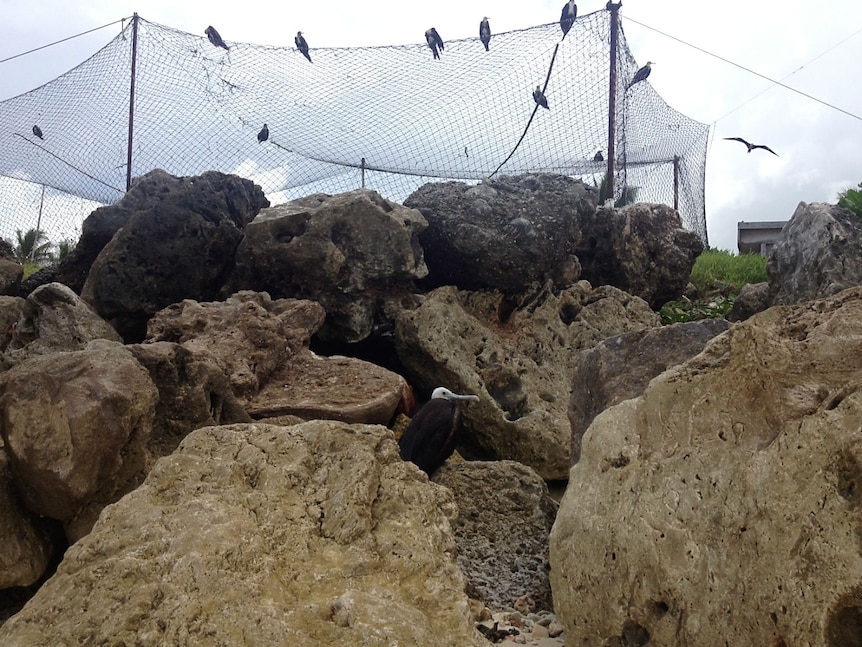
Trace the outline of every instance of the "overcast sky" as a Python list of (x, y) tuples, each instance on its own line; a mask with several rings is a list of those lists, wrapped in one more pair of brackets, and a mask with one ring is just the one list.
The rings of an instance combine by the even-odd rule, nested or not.
[[(736, 250), (737, 221), (789, 220), (799, 202), (834, 202), (838, 191), (862, 182), (862, 3), (857, 0), (830, 0), (816, 5), (795, 0), (696, 2), (677, 0), (626, 0), (621, 11), (626, 38), (638, 63), (656, 62), (649, 81), (669, 105), (697, 121), (714, 125), (706, 167), (706, 212), (709, 241), (712, 248)], [(334, 0), (302, 3), (249, 0), (239, 3), (216, 3), (200, 0), (25, 0), (0, 0), (0, 60), (136, 13), (144, 19), (201, 35), (208, 24), (214, 25), (226, 40), (292, 46), (295, 32), (302, 29), (312, 48), (421, 43), (426, 27), (435, 26), (445, 40), (475, 36), (480, 18), (488, 14), (493, 31), (509, 31), (558, 20), (563, 0), (442, 0), (409, 4), (399, 0)], [(119, 24), (56, 46), (0, 64), (0, 101), (40, 86), (88, 58), (119, 32)], [(654, 31), (658, 30), (785, 84), (857, 116), (844, 114)], [(770, 146), (779, 156), (760, 150), (748, 154), (742, 144), (721, 139), (736, 136)], [(605, 2), (578, 2), (581, 15), (604, 7)]]

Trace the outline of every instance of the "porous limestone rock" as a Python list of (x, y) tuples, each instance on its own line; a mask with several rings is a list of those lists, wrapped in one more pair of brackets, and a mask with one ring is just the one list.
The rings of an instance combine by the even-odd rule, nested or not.
[(792, 304), (829, 296), (853, 286), (862, 285), (862, 219), (849, 210), (831, 204), (801, 202), (791, 218), (784, 227), (768, 257), (767, 270), (771, 304)]
[(516, 607), (516, 601), (527, 595), (532, 601), (534, 610), (553, 610), (549, 577), (548, 538), (557, 510), (557, 504), (550, 496), (547, 485), (535, 471), (528, 467), (512, 461), (463, 461), (446, 463), (434, 473), (432, 481), (452, 490), (459, 513), (453, 525), (458, 550), (457, 561), (467, 578), (469, 594), (495, 610)]
[(440, 385), (457, 392), (478, 394), (481, 401), (462, 407), (464, 427), (460, 449), (469, 459), (510, 459), (532, 467), (546, 480), (567, 479), (571, 449), (571, 431), (566, 415), (571, 385), (570, 372), (580, 352), (613, 335), (660, 325), (659, 318), (644, 301), (607, 285), (593, 290), (584, 280), (565, 290), (555, 292), (547, 287), (514, 297), (495, 292), (462, 292), (451, 286), (439, 288), (426, 295), (420, 308), (402, 313), (396, 324), (396, 343), (400, 359), (408, 371), (411, 383), (427, 394)]
[(62, 521), (71, 542), (87, 533), (104, 505), (115, 500), (139, 482), (145, 463), (145, 446), (150, 433), (158, 393), (147, 372), (126, 349), (114, 342), (96, 341), (97, 348), (32, 357), (0, 375), (0, 433), (6, 446), (16, 486), (26, 507), (37, 514)]
[(407, 645), (478, 647), (487, 644), (470, 621), (464, 577), (454, 560), (455, 545), (449, 521), (457, 514), (450, 490), (433, 484), (413, 465), (401, 460), (392, 433), (384, 427), (313, 421), (290, 427), (252, 424), (202, 428), (188, 435), (175, 453), (158, 461), (142, 486), (103, 512), (92, 533), (70, 548), (56, 573), (23, 609), (0, 628), (0, 642), (6, 647), (46, 647), (66, 644), (169, 645), (177, 647), (204, 645), (248, 646), (283, 645), (341, 647)]
[(414, 281), (428, 274), (417, 234), (428, 225), (419, 212), (385, 199), (372, 190), (358, 190), (331, 196), (318, 194), (263, 210), (245, 230), (245, 235), (236, 252), (236, 266), (223, 294), (239, 290), (265, 290), (275, 298), (315, 299), (325, 308), (327, 317), (319, 336), (328, 340), (351, 343), (366, 339), (377, 327), (391, 327), (391, 312), (413, 302)]
[(747, 284), (742, 287), (735, 299), (731, 311), (727, 314), (727, 319), (732, 322), (742, 321), (761, 311), (765, 310), (771, 305), (768, 281), (755, 284)]
[(701, 354), (655, 377), (643, 394), (604, 411), (593, 422), (584, 439), (581, 460), (573, 468), (551, 536), (551, 580), (557, 615), (565, 626), (568, 646), (657, 645), (724, 647), (729, 644), (846, 646), (859, 644), (862, 623), (862, 288), (855, 288), (821, 301), (766, 310), (731, 328), (708, 344)]

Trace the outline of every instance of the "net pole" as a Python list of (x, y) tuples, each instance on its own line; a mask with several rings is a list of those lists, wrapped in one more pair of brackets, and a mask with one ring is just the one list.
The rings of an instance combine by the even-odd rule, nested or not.
[(674, 199), (673, 204), (674, 210), (679, 211), (679, 156), (675, 155), (673, 159), (673, 193)]
[(608, 104), (608, 119), (607, 172), (606, 195), (612, 198), (615, 194), (614, 180), (615, 168), (616, 93), (617, 77), (617, 57), (619, 20), (618, 11), (622, 4), (621, 1), (615, 4), (610, 0), (605, 7), (611, 14), (610, 41), (609, 97)]
[(132, 19), (132, 44), (131, 67), (130, 93), (128, 131), (127, 158), (126, 191), (130, 189), (131, 185), (132, 171), (132, 148), (133, 142), (134, 120), (135, 91), (137, 46), (138, 24), (139, 19), (137, 13), (135, 12)]

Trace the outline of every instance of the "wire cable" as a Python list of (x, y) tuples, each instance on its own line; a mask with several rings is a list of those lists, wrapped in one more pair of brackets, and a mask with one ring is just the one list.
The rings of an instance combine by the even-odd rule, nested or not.
[(101, 26), (64, 38), (35, 48), (21, 53), (10, 56), (4, 59), (0, 60), (0, 64), (53, 46), (79, 37), (108, 27), (119, 23), (123, 23), (130, 18), (122, 18)]

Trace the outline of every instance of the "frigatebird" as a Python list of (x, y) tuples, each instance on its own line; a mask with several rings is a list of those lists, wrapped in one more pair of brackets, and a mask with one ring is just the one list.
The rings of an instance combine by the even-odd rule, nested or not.
[(309, 48), (308, 44), (306, 40), (303, 36), (300, 30), (295, 37), (295, 44), (298, 49), (309, 62), (312, 62), (309, 52)]
[(533, 97), (535, 102), (539, 105), (549, 110), (548, 102), (539, 85), (538, 84), (533, 92)]
[(626, 91), (634, 85), (646, 79), (650, 75), (651, 71), (651, 65), (656, 63), (649, 61), (637, 71), (630, 82), (626, 87)]
[(489, 49), (489, 43), (491, 38), (491, 34), (488, 17), (484, 17), (480, 23), (480, 27), (479, 31), (480, 39), (484, 46), (487, 52)]
[(738, 141), (746, 145), (747, 149), (747, 153), (751, 153), (755, 149), (763, 149), (777, 156), (779, 155), (770, 148), (768, 146), (756, 144), (752, 144), (741, 138), (737, 137), (732, 137), (728, 138), (722, 138), (728, 140)]
[(577, 16), (577, 6), (574, 0), (569, 0), (563, 7), (560, 20), (560, 26), (563, 32), (563, 40), (574, 23)]
[(435, 28), (433, 27), (424, 32), (427, 44), (432, 51), (435, 59), (440, 59), (439, 52), (444, 50), (444, 43)]
[(399, 440), (401, 459), (413, 462), (429, 476), (452, 455), (458, 443), (461, 426), (461, 415), (457, 401), (480, 401), (477, 395), (459, 395), (443, 387), (437, 387), (432, 393), (431, 399), (415, 415)]
[(209, 40), (214, 46), (223, 48), (229, 52), (229, 48), (223, 40), (217, 30), (213, 26), (208, 26), (205, 32)]
[(269, 136), (269, 132), (268, 127), (266, 123), (264, 123), (262, 128), (258, 134), (257, 137), (259, 143), (263, 143), (264, 141), (268, 140)]
[(604, 161), (604, 158), (601, 150), (598, 150), (593, 159), (593, 161), (597, 162), (601, 162)]
[(40, 139), (44, 139), (42, 131), (38, 125), (33, 125), (32, 130), (33, 134)]

